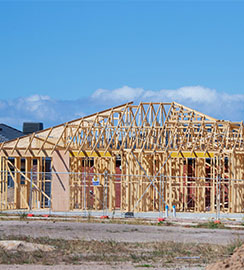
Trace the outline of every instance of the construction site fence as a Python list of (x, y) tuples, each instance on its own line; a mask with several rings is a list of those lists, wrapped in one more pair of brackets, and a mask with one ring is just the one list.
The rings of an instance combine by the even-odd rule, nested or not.
[(47, 209), (52, 210), (52, 202), (55, 198), (52, 189), (52, 182), (55, 175), (66, 175), (69, 182), (69, 191), (67, 194), (70, 203), (69, 210), (80, 210), (85, 212), (90, 211), (101, 211), (105, 215), (118, 211), (125, 213), (128, 212), (157, 212), (163, 215), (167, 215), (167, 211), (199, 213), (216, 213), (216, 218), (220, 218), (221, 213), (244, 213), (244, 179), (237, 179), (221, 178), (219, 175), (214, 178), (189, 176), (185, 175), (180, 176), (166, 175), (155, 175), (110, 174), (106, 171), (102, 173), (80, 172), (50, 172), (22, 171), (7, 170), (5, 171), (0, 171), (0, 210), (23, 209), (32, 210), (37, 209)]

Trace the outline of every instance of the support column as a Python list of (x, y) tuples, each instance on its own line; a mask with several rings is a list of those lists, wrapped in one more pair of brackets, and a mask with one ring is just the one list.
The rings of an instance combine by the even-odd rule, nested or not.
[[(14, 201), (16, 209), (19, 209), (20, 207), (21, 198), (20, 181), (20, 177), (21, 179), (20, 173), (16, 172), (14, 174), (15, 178), (14, 193)], [(16, 157), (15, 160), (15, 164), (14, 164), (16, 168), (18, 168), (21, 172), (21, 161), (20, 157)]]

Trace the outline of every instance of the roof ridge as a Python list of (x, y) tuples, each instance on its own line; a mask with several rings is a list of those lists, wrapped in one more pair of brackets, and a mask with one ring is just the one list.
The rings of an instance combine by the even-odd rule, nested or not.
[(3, 123), (0, 123), (0, 127), (2, 125), (9, 128), (19, 132), (23, 133), (23, 132), (15, 128)]

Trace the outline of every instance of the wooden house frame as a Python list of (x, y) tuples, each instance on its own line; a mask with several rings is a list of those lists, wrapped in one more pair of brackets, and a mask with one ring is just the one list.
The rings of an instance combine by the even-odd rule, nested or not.
[[(104, 202), (109, 210), (132, 211), (161, 211), (166, 204), (171, 208), (175, 206), (177, 211), (214, 212), (218, 206), (220, 211), (232, 213), (239, 213), (243, 211), (244, 203), (244, 159), (243, 122), (233, 122), (216, 119), (177, 103), (142, 103), (135, 105), (132, 102), (84, 117), (0, 144), (0, 209), (23, 209), (51, 207), (55, 211), (67, 211), (77, 209), (100, 210), (104, 208)], [(99, 186), (91, 185), (94, 179), (99, 179)], [(9, 177), (13, 182), (11, 193), (9, 186)], [(51, 194), (44, 190), (51, 186)]]

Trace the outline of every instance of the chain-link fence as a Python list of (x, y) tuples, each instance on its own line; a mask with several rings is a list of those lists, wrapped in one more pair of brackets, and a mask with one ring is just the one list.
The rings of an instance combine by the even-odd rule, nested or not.
[(61, 175), (65, 176), (69, 184), (69, 189), (65, 196), (68, 196), (70, 210), (95, 211), (102, 211), (104, 216), (115, 211), (126, 212), (156, 212), (163, 213), (166, 207), (177, 212), (189, 212), (216, 213), (216, 218), (220, 218), (220, 213), (242, 213), (244, 210), (244, 179), (236, 179), (222, 178), (218, 176), (214, 178), (160, 175), (155, 176), (141, 175), (117, 174), (110, 174), (106, 171), (102, 173), (79, 172), (75, 173), (59, 172), (39, 172), (35, 171), (23, 172), (12, 170), (0, 171), (0, 194), (1, 210), (18, 209), (52, 209), (52, 202), (58, 194), (52, 190), (52, 181), (56, 180), (55, 175)]

